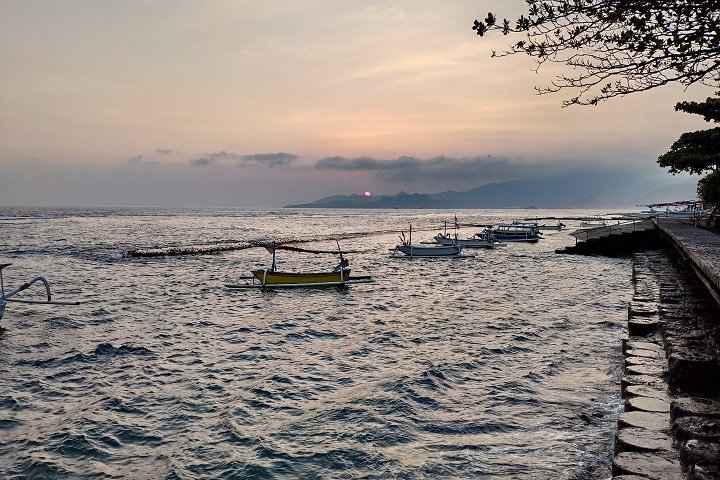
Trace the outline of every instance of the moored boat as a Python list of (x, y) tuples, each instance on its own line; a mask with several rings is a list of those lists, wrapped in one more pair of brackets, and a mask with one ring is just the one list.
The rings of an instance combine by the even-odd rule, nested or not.
[(589, 229), (594, 228), (603, 227), (607, 226), (607, 220), (597, 217), (594, 218), (589, 218), (583, 219), (580, 223), (580, 228), (585, 229)]
[(688, 219), (697, 218), (708, 215), (712, 212), (712, 208), (705, 208), (702, 201), (697, 200), (695, 201), (681, 201), (669, 203), (652, 204), (648, 205), (649, 209), (646, 213), (650, 216), (664, 218)]
[[(352, 277), (348, 259), (344, 258), (338, 243), (338, 251), (326, 251), (306, 249), (272, 244), (265, 247), (272, 255), (272, 263), (270, 268), (251, 270), (252, 276), (243, 278), (252, 282), (241, 284), (226, 284), (227, 288), (235, 289), (246, 288), (273, 288), (343, 286), (361, 283), (367, 283), (372, 281), (371, 276), (364, 276)], [(318, 254), (323, 253), (336, 254), (340, 256), (340, 263), (331, 271), (300, 272), (278, 271), (276, 265), (276, 250), (285, 250)]]
[(488, 230), (499, 242), (527, 242), (532, 243), (536, 242), (542, 237), (537, 225), (531, 224), (524, 224), (517, 223), (513, 224), (503, 224), (497, 225)]
[(434, 257), (455, 257), (460, 256), (463, 246), (453, 240), (448, 245), (436, 244), (412, 245), (412, 226), (410, 226), (409, 235), (409, 239), (405, 238), (404, 232), (402, 232), (400, 237), (401, 243), (394, 248), (393, 254), (398, 251), (409, 257), (423, 257), (427, 258)]
[(255, 279), (266, 285), (289, 284), (304, 284), (327, 283), (340, 283), (350, 278), (350, 268), (343, 268), (330, 272), (313, 272), (307, 273), (274, 271), (270, 269), (260, 269), (251, 271)]
[(396, 250), (410, 257), (437, 257), (460, 256), (463, 246), (458, 244), (448, 245), (414, 245), (410, 244), (406, 245), (396, 245)]
[(434, 242), (440, 245), (446, 246), (459, 245), (465, 248), (494, 248), (500, 243), (491, 233), (484, 231), (467, 238), (459, 238), (457, 233), (460, 227), (458, 221), (457, 216), (454, 217), (454, 227), (455, 233), (452, 237), (447, 231), (447, 222), (444, 222), (444, 228), (442, 233), (439, 233), (433, 237)]
[(550, 230), (551, 231), (560, 231), (566, 229), (566, 225), (560, 221), (558, 221), (558, 223), (554, 225), (546, 225), (548, 224), (537, 225), (537, 228), (542, 231)]
[(448, 234), (439, 233), (434, 237), (435, 243), (446, 246), (452, 245), (456, 243), (466, 248), (495, 248), (500, 243), (493, 235), (488, 232), (477, 233), (472, 237), (461, 239), (453, 238)]

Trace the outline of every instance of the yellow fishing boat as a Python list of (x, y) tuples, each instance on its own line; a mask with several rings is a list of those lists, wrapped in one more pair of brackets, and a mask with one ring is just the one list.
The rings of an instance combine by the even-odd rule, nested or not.
[(328, 272), (300, 273), (274, 271), (269, 269), (253, 270), (252, 273), (255, 279), (266, 285), (287, 284), (302, 284), (325, 283), (331, 282), (336, 283), (345, 281), (350, 279), (350, 268), (343, 268)]
[[(295, 287), (310, 287), (341, 286), (371, 282), (372, 278), (368, 276), (351, 277), (350, 273), (349, 262), (344, 256), (338, 245), (338, 251), (331, 251), (313, 250), (290, 246), (282, 246), (273, 244), (265, 247), (272, 255), (272, 264), (270, 268), (251, 270), (252, 277), (242, 277), (253, 282), (250, 283), (238, 284), (226, 284), (226, 287), (233, 289), (266, 287), (270, 288)], [(276, 267), (276, 250), (285, 250), (317, 254), (326, 253), (340, 255), (340, 263), (331, 271), (309, 272), (298, 272), (278, 271)]]

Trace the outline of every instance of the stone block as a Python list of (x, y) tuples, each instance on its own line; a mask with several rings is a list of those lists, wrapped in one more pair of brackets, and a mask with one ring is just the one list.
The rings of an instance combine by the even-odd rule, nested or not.
[(613, 475), (637, 475), (646, 478), (657, 480), (675, 480), (681, 478), (683, 473), (679, 461), (665, 458), (662, 456), (654, 453), (636, 452), (621, 452), (613, 459), (612, 471)]
[(668, 431), (670, 428), (670, 424), (669, 415), (662, 413), (635, 411), (627, 412), (621, 413), (618, 419), (618, 424), (623, 427), (630, 427), (641, 428), (654, 431)]

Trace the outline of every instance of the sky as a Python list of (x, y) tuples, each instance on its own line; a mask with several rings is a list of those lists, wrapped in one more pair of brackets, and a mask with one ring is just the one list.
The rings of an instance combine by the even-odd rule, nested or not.
[(601, 103), (595, 107), (561, 107), (570, 92), (538, 96), (534, 87), (548, 85), (560, 70), (552, 65), (536, 71), (531, 57), (490, 58), (493, 50), (502, 50), (514, 39), (497, 34), (481, 38), (471, 29), (474, 18), (484, 18), (489, 10), (510, 18), (525, 11), (525, 0), (386, 1), (324, 0), (180, 0), (174, 1), (0, 0), (0, 205), (107, 206), (272, 207), (313, 201), (328, 195), (466, 190), (486, 183), (531, 178), (585, 168), (622, 169), (679, 183), (655, 162), (683, 132), (709, 128), (700, 117), (673, 111), (678, 100), (703, 100), (714, 92), (706, 87), (668, 87)]

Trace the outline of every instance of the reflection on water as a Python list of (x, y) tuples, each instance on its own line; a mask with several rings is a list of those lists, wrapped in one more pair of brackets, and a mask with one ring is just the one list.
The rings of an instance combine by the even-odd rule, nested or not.
[[(629, 260), (554, 255), (554, 250), (575, 241), (564, 232), (548, 232), (538, 244), (513, 244), (494, 250), (473, 251), (473, 258), (406, 260), (388, 258), (399, 232), (412, 222), (414, 238), (429, 240), (455, 212), (437, 211), (218, 210), (126, 209), (106, 210), (0, 209), (0, 261), (14, 263), (5, 273), (6, 285), (13, 286), (41, 273), (52, 283), (55, 297), (88, 300), (78, 308), (12, 304), (7, 308), (0, 337), (0, 462), (9, 478), (39, 477), (284, 478), (607, 478), (619, 397), (620, 345), (631, 289)], [(208, 254), (128, 259), (122, 253), (141, 248), (283, 239), (317, 239), (313, 247), (332, 249), (337, 234), (344, 249), (361, 251), (349, 256), (354, 274), (373, 275), (377, 282), (338, 290), (229, 291), (223, 282), (248, 275), (251, 268), (270, 266), (266, 250), (254, 248)], [(457, 211), (461, 223), (481, 225), (525, 217), (528, 211)], [(277, 267), (292, 270), (334, 266), (334, 257), (281, 253)], [(589, 212), (533, 211), (532, 215), (585, 216)]]

